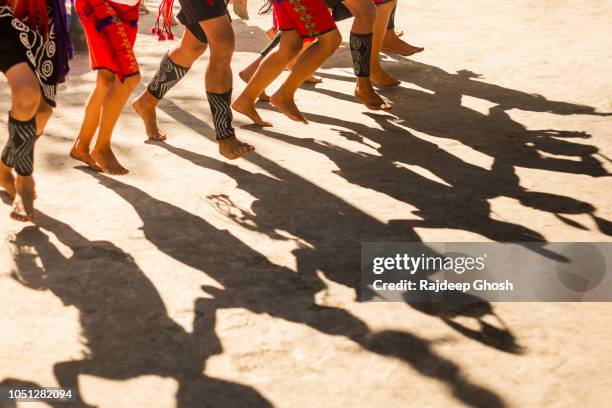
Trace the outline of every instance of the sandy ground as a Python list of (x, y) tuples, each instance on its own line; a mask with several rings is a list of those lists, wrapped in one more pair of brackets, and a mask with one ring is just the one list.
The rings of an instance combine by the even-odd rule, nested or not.
[[(115, 134), (116, 152), (132, 173), (120, 179), (87, 173), (68, 157), (94, 77), (82, 55), (76, 59), (71, 79), (59, 97), (60, 107), (36, 149), (40, 229), (10, 221), (8, 205), (0, 206), (0, 379), (5, 384), (55, 386), (77, 381), (85, 402), (98, 407), (381, 407), (433, 406), (608, 407), (612, 396), (612, 307), (607, 304), (488, 304), (465, 310), (402, 304), (358, 303), (355, 293), (359, 283), (359, 242), (367, 240), (416, 241), (612, 241), (611, 118), (600, 113), (612, 111), (612, 1), (515, 0), (510, 2), (402, 1), (396, 20), (408, 40), (428, 49), (413, 59), (385, 56), (385, 67), (404, 82), (400, 88), (383, 92), (394, 102), (393, 114), (373, 113), (352, 102), (352, 73), (346, 43), (320, 71), (325, 83), (299, 91), (297, 101), (312, 122), (309, 126), (292, 123), (264, 104), (261, 111), (277, 126), (264, 132), (246, 125), (245, 117), (237, 116), (240, 136), (257, 147), (257, 153), (231, 163), (218, 156), (202, 84), (204, 57), (161, 105), (160, 121), (170, 136), (167, 144), (145, 144), (142, 124), (131, 109), (126, 109)], [(258, 3), (252, 2), (250, 21), (234, 21), (236, 36), (235, 73), (250, 62), (264, 43), (270, 16), (257, 16)], [(151, 78), (170, 43), (159, 43), (147, 33), (151, 15), (142, 22), (137, 51), (145, 81)], [(0, 111), (7, 113), (9, 94), (2, 81)], [(349, 23), (341, 23), (341, 32), (348, 39)], [(235, 95), (244, 86), (236, 80)]]

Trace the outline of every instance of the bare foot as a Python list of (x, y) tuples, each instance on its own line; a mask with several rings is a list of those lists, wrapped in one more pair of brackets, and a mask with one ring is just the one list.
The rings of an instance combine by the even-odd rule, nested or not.
[(0, 160), (0, 188), (6, 191), (11, 198), (14, 198), (16, 193), (15, 183), (15, 179), (12, 168), (5, 166)]
[(372, 87), (360, 87), (356, 87), (354, 95), (356, 100), (364, 105), (369, 109), (374, 110), (384, 110), (386, 111), (391, 109), (391, 105), (380, 96), (375, 91)]
[(101, 168), (103, 172), (108, 174), (115, 175), (123, 175), (128, 174), (129, 171), (122, 166), (118, 161), (111, 149), (109, 148), (99, 149), (94, 148), (91, 154), (91, 156)]
[(387, 73), (381, 69), (379, 70), (373, 70), (371, 73), (371, 81), (375, 84), (379, 86), (388, 87), (394, 87), (400, 85), (402, 82), (392, 77)]
[(15, 183), (16, 191), (16, 196), (13, 205), (13, 210), (10, 215), (10, 217), (17, 221), (26, 222), (34, 222), (35, 217), (34, 202), (35, 190), (34, 192), (35, 186), (34, 181), (32, 176), (21, 176), (17, 175)]
[[(251, 78), (254, 74), (256, 70), (249, 70), (250, 66), (245, 69), (244, 70), (239, 72), (239, 77), (246, 83), (248, 83)], [(264, 90), (259, 96), (258, 98), (259, 100), (269, 102), (270, 98)]]
[(323, 79), (321, 77), (313, 75), (311, 75), (304, 81), (311, 84), (315, 84), (322, 83), (323, 81)]
[(254, 147), (246, 143), (239, 141), (235, 136), (219, 140), (219, 152), (225, 157), (232, 160), (236, 159), (246, 153), (252, 152), (256, 149)]
[(249, 18), (247, 7), (247, 0), (233, 0), (233, 10), (236, 15), (242, 19), (246, 20), (250, 19)]
[(231, 105), (234, 110), (246, 116), (252, 120), (255, 124), (264, 127), (269, 127), (273, 126), (271, 122), (266, 121), (262, 119), (256, 110), (253, 103), (240, 95)]
[(78, 160), (86, 164), (87, 166), (96, 171), (102, 171), (102, 169), (90, 155), (87, 146), (84, 150), (79, 144), (78, 138), (70, 152), (70, 157), (76, 160)]
[(144, 122), (146, 132), (148, 139), (152, 140), (163, 141), (167, 139), (166, 134), (159, 129), (157, 125), (156, 112), (156, 102), (149, 98), (156, 99), (145, 90), (142, 94), (133, 101), (132, 106), (134, 109)]
[(394, 53), (406, 57), (418, 53), (422, 52), (425, 48), (414, 46), (400, 39), (397, 35), (394, 30), (387, 30), (384, 39), (381, 50), (387, 52)]
[(309, 123), (301, 113), (295, 104), (294, 100), (291, 98), (285, 98), (278, 93), (280, 92), (277, 92), (271, 96), (270, 100), (271, 104), (281, 112), (291, 119), (295, 121), (301, 122), (305, 124)]

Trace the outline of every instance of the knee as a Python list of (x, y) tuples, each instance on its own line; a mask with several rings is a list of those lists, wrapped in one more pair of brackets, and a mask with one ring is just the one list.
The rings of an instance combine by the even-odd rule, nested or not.
[(46, 119), (50, 118), (53, 112), (53, 108), (45, 102), (41, 102), (39, 106), (36, 114), (45, 119)]
[(137, 75), (132, 75), (124, 79), (124, 83), (123, 84), (130, 92), (132, 91), (137, 87), (141, 80), (141, 75), (139, 74), (135, 74)]
[(116, 78), (115, 74), (109, 71), (104, 70), (100, 70), (97, 77), (96, 84), (96, 90), (105, 94), (108, 93), (114, 84)]
[(210, 42), (210, 55), (211, 59), (217, 59), (230, 61), (234, 52), (235, 44), (233, 33), (216, 39)]
[(184, 42), (180, 44), (180, 45), (176, 52), (186, 56), (191, 59), (195, 61), (198, 58), (205, 52), (207, 47), (207, 43), (197, 42), (190, 42), (187, 44)]
[(20, 111), (23, 115), (33, 116), (36, 112), (41, 100), (41, 93), (38, 84), (32, 83), (33, 84), (22, 85), (17, 88), (12, 96), (12, 102), (13, 108)]
[(373, 2), (364, 2), (365, 3), (355, 11), (354, 17), (356, 21), (358, 20), (369, 26), (373, 26), (375, 20), (378, 12), (376, 7)]
[(206, 50), (208, 44), (199, 42), (194, 44), (190, 44), (187, 49), (188, 52), (193, 55), (195, 59), (201, 56)]
[(319, 37), (319, 41), (320, 45), (330, 52), (330, 53), (336, 50), (340, 46), (342, 41), (342, 37), (338, 29), (328, 33), (323, 36)]

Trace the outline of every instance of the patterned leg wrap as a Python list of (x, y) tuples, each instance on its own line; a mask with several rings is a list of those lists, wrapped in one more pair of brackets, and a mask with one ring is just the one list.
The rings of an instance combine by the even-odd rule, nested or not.
[(19, 121), (13, 118), (9, 114), (9, 121), (8, 125), (9, 131), (9, 135), (7, 143), (2, 152), (1, 157), (2, 161), (6, 166), (14, 168), (17, 174), (21, 176), (27, 176), (31, 175), (33, 171), (34, 155), (34, 146), (37, 138), (36, 131), (36, 124), (35, 117), (25, 122)]
[(260, 53), (263, 57), (267, 56), (275, 47), (277, 47), (280, 42), (281, 36), (281, 32), (279, 31), (271, 41)]
[(350, 35), (350, 46), (354, 67), (354, 72), (357, 77), (365, 77), (370, 76), (370, 66), (372, 46), (372, 33), (364, 34), (358, 34), (351, 32)]
[(230, 105), (231, 101), (232, 89), (231, 89), (225, 93), (221, 94), (206, 92), (212, 115), (217, 140), (221, 140), (226, 138), (235, 136), (235, 132), (232, 126), (232, 121), (233, 117)]
[(158, 99), (162, 99), (168, 91), (178, 83), (186, 74), (190, 69), (176, 64), (169, 58), (169, 53), (166, 53), (161, 61), (160, 66), (153, 79), (147, 87), (147, 89), (151, 95)]

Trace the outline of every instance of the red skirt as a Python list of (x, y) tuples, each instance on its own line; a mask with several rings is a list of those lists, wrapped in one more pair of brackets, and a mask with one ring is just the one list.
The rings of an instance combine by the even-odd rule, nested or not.
[(337, 28), (334, 20), (328, 10), (326, 3), (322, 0), (274, 0), (273, 3), (275, 20), (277, 28), (282, 31), (295, 30), (304, 38), (313, 38)]
[(133, 49), (138, 29), (139, 4), (130, 6), (109, 2), (105, 0), (75, 0), (75, 7), (81, 19), (84, 28), (89, 50), (91, 69), (106, 69), (117, 74), (120, 80), (130, 76), (139, 74), (139, 67)]

